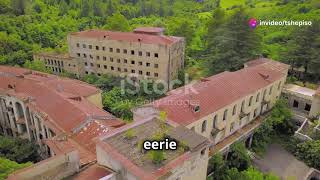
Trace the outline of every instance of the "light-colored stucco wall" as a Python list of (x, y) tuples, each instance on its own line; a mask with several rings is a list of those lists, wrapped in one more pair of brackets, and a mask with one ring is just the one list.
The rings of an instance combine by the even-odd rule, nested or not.
[[(188, 125), (187, 128), (194, 129), (196, 133), (200, 134), (212, 140), (216, 144), (221, 141), (225, 138), (231, 135), (236, 131), (256, 118), (261, 112), (266, 110), (266, 105), (262, 108), (263, 99), (268, 102), (268, 110), (275, 104), (276, 100), (280, 97), (281, 91), (285, 81), (286, 77), (285, 75), (284, 77), (263, 88), (251, 93), (251, 94), (232, 103), (222, 108), (217, 111), (210, 114)], [(243, 108), (243, 113), (245, 114), (249, 113), (250, 116), (245, 117), (240, 120), (241, 106), (243, 101), (245, 102)], [(221, 130), (215, 137), (211, 137), (211, 132), (214, 128)], [(202, 125), (205, 120), (207, 124), (205, 130), (202, 133)], [(225, 110), (229, 110), (227, 112), (226, 120), (223, 120)], [(252, 96), (252, 103), (249, 107), (249, 101)], [(214, 118), (217, 114), (217, 119), (214, 126)], [(233, 109), (235, 105), (236, 107), (235, 115), (233, 113)], [(266, 95), (264, 99), (263, 97), (264, 91), (266, 91)], [(256, 101), (258, 94), (260, 94), (258, 101)], [(272, 92), (270, 95), (269, 92), (272, 86)], [(256, 110), (256, 115), (254, 118), (254, 113)], [(230, 128), (233, 123), (233, 129)], [(281, 83), (280, 88), (279, 85), (280, 81)]]

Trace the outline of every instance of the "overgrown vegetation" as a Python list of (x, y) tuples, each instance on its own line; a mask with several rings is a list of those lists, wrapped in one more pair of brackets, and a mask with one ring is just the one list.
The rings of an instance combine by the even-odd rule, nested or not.
[(295, 125), (291, 118), (292, 118), (292, 113), (288, 106), (287, 102), (285, 99), (282, 99), (278, 100), (270, 113), (270, 114), (262, 124), (256, 131), (253, 137), (252, 145), (252, 149), (257, 153), (261, 155), (265, 150), (266, 148), (272, 141), (277, 135), (289, 135), (287, 136), (293, 135), (296, 129)]
[(0, 157), (0, 180), (2, 180), (6, 179), (8, 175), (19, 169), (21, 169), (32, 165), (32, 163), (28, 162), (30, 163), (24, 163), (20, 164), (16, 162)]
[(231, 146), (231, 149), (228, 155), (226, 161), (221, 154), (217, 154), (212, 157), (209, 161), (208, 172), (213, 172), (212, 175), (207, 178), (209, 180), (227, 180), (231, 179), (250, 180), (279, 180), (280, 178), (272, 174), (264, 174), (251, 166), (251, 160), (247, 153), (245, 146), (242, 142), (237, 142)]
[(27, 139), (23, 139), (5, 136), (0, 136), (0, 157), (4, 158), (20, 163), (34, 162), (38, 162), (40, 159), (40, 157), (37, 151), (37, 145), (33, 143), (28, 141)]

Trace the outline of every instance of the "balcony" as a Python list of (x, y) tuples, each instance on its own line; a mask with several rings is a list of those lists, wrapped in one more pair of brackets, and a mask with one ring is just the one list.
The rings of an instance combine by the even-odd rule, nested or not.
[(239, 115), (239, 119), (242, 119), (248, 116), (250, 114), (248, 113), (241, 112)]

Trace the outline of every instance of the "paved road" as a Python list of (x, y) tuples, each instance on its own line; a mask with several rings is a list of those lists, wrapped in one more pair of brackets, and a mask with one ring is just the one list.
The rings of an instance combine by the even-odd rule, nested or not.
[(303, 180), (304, 178), (308, 173), (310, 169), (309, 167), (302, 162), (296, 159), (293, 155), (288, 152), (278, 144), (273, 144), (268, 147), (266, 153), (262, 159), (256, 159), (253, 161), (255, 166), (262, 171), (268, 173), (266, 172), (271, 172), (276, 175), (280, 176), (283, 179), (290, 179)]

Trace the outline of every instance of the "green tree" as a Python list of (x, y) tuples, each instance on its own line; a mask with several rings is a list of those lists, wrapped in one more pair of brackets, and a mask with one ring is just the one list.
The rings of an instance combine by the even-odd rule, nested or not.
[(15, 14), (18, 15), (24, 15), (25, 13), (25, 11), (27, 0), (11, 0), (11, 2), (12, 8)]
[(320, 21), (314, 21), (311, 26), (300, 27), (295, 29), (291, 35), (292, 39), (288, 43), (288, 48), (287, 52), (283, 55), (282, 59), (293, 67), (299, 68), (303, 67), (305, 73), (309, 73), (311, 72), (316, 74), (319, 79), (320, 77), (319, 69), (320, 67)]
[(318, 169), (320, 168), (320, 140), (315, 140), (317, 141), (307, 141), (303, 143), (297, 145), (296, 155), (310, 166), (315, 168)]
[(0, 157), (2, 157), (20, 163), (32, 162), (36, 162), (40, 160), (40, 157), (37, 151), (37, 145), (34, 144), (25, 139), (22, 139), (4, 136), (0, 136)]
[(32, 165), (32, 163), (27, 163), (19, 164), (13, 161), (11, 161), (7, 159), (0, 157), (0, 180), (2, 180), (6, 179), (8, 175), (19, 169), (21, 169)]
[(130, 31), (130, 28), (129, 23), (125, 16), (124, 16), (120, 13), (116, 13), (107, 19), (107, 25), (103, 27), (106, 29), (116, 31), (121, 31), (125, 32)]
[(223, 158), (222, 154), (219, 153), (215, 155), (209, 160), (208, 169), (208, 173), (213, 173), (212, 177), (211, 175), (212, 180), (220, 180), (224, 178), (222, 177), (225, 177), (226, 172), (228, 168), (227, 169), (226, 163)]
[(82, 0), (81, 3), (81, 9), (80, 16), (83, 17), (88, 17), (90, 15), (90, 11), (89, 2), (86, 0)]
[(227, 158), (227, 164), (229, 168), (236, 168), (240, 171), (242, 171), (246, 169), (251, 166), (251, 160), (247, 152), (247, 150), (243, 142), (237, 142), (233, 144), (232, 143), (230, 151)]
[(213, 18), (208, 28), (208, 43), (206, 52), (207, 52), (206, 58), (208, 63), (209, 70), (209, 74), (213, 74), (224, 71), (229, 70), (233, 71), (242, 68), (243, 64), (247, 61), (258, 56), (260, 49), (260, 39), (256, 32), (248, 26), (249, 17), (242, 7), (233, 13), (230, 17), (226, 17), (224, 11), (218, 8), (214, 13)]
[(23, 67), (26, 68), (31, 69), (37, 71), (48, 73), (52, 73), (52, 70), (51, 69), (47, 69), (43, 61), (39, 60), (35, 60), (31, 61), (27, 60), (24, 64)]

